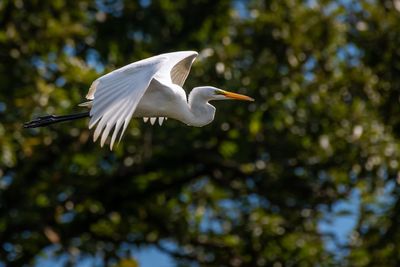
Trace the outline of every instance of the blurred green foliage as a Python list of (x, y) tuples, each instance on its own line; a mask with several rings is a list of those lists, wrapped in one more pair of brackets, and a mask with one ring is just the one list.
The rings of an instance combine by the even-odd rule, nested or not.
[[(365, 0), (359, 1), (241, 0), (170, 0), (126, 1), (121, 0), (73, 1), (2, 0), (0, 7), (0, 261), (10, 266), (33, 265), (45, 248), (54, 247), (57, 254), (80, 255), (100, 255), (106, 266), (138, 266), (128, 251), (131, 247), (153, 245), (173, 256), (179, 266), (263, 266), (396, 266), (400, 264), (400, 191), (398, 185), (400, 133), (400, 0)], [(218, 103), (215, 122), (203, 128), (191, 128), (169, 119), (163, 127), (152, 127), (137, 120), (132, 122), (121, 144), (112, 152), (92, 143), (86, 120), (56, 125), (47, 128), (24, 130), (21, 125), (36, 115), (50, 113), (64, 114), (76, 111), (91, 82), (101, 74), (128, 63), (160, 53), (179, 50), (196, 50), (201, 53), (184, 88), (207, 84), (248, 94), (257, 99), (254, 103)], [(349, 212), (356, 212), (356, 226), (347, 243), (337, 243), (334, 236), (320, 230), (319, 223), (327, 217), (344, 216)], [(337, 214), (329, 213), (337, 202), (348, 200), (355, 191), (360, 199), (354, 210)], [(336, 243), (335, 250), (326, 248), (327, 241)]]

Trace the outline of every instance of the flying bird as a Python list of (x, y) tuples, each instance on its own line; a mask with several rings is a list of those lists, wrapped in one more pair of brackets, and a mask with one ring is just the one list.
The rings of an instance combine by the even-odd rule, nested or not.
[(88, 107), (91, 111), (83, 113), (59, 116), (51, 115), (40, 117), (24, 124), (24, 128), (31, 128), (40, 127), (59, 122), (78, 119), (90, 116), (89, 129), (95, 127), (93, 138), (95, 143), (100, 136), (100, 143), (102, 147), (108, 136), (111, 136), (110, 149), (112, 149), (117, 138), (121, 139), (132, 117), (137, 118), (142, 118), (145, 122), (149, 120), (152, 125), (158, 120), (160, 126), (167, 117), (180, 121), (190, 126), (200, 127), (208, 124), (213, 121), (216, 109), (208, 101), (233, 99), (249, 101), (254, 101), (252, 97), (226, 91), (212, 86), (195, 87), (188, 96), (182, 87), (190, 71), (192, 64), (198, 55), (196, 51), (182, 51), (178, 52), (166, 53), (135, 62), (115, 70), (98, 78), (92, 83), (86, 96), (87, 101), (79, 105)]

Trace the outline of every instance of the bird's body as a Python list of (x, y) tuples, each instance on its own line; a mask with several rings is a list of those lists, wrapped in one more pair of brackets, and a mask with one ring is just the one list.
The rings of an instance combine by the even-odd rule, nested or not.
[[(176, 85), (172, 84), (165, 84), (161, 82), (154, 78), (151, 82), (149, 87), (139, 103), (135, 111), (133, 116), (138, 118), (147, 117), (166, 117), (182, 121), (182, 117), (184, 109), (188, 107), (187, 102), (186, 95), (183, 89)], [(154, 103), (162, 103), (159, 105), (154, 105)], [(160, 91), (164, 92), (161, 95)]]
[[(128, 65), (113, 71), (95, 80), (92, 84), (86, 97), (89, 101), (80, 105), (90, 107), (90, 115), (89, 129), (96, 125), (94, 136), (94, 142), (100, 135), (102, 147), (108, 136), (111, 136), (110, 148), (112, 148), (117, 136), (121, 138), (131, 118), (142, 118), (146, 121), (150, 118), (152, 124), (157, 117), (160, 123), (167, 118), (175, 119), (188, 125), (201, 127), (213, 121), (215, 113), (215, 107), (208, 103), (211, 100), (235, 99), (252, 101), (253, 99), (246, 96), (228, 92), (211, 86), (195, 87), (188, 96), (182, 87), (190, 71), (191, 66), (198, 54), (193, 51), (184, 51), (164, 54), (145, 59)], [(58, 121), (53, 117), (51, 122), (43, 120), (47, 116), (25, 124), (26, 127), (37, 127), (50, 124)], [(68, 121), (69, 115), (59, 117), (59, 121)], [(71, 115), (71, 119), (79, 118), (83, 115)]]
[[(200, 127), (209, 123), (214, 119), (215, 111), (214, 107), (204, 101), (203, 105), (194, 105), (193, 101), (188, 101), (185, 91), (177, 85), (172, 84), (168, 85), (160, 82), (156, 79), (153, 79), (148, 89), (139, 103), (132, 117), (141, 118), (169, 118), (178, 120), (188, 125)], [(192, 90), (191, 94), (195, 94), (197, 92)], [(160, 105), (154, 105), (154, 103), (163, 103)], [(159, 94), (161, 90), (163, 93)]]

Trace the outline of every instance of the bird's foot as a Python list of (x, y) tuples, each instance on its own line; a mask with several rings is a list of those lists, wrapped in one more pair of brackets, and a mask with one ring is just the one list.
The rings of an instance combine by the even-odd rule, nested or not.
[(54, 122), (56, 118), (56, 116), (52, 115), (48, 115), (46, 116), (42, 116), (35, 119), (31, 121), (24, 123), (23, 126), (25, 128), (33, 128), (45, 126)]

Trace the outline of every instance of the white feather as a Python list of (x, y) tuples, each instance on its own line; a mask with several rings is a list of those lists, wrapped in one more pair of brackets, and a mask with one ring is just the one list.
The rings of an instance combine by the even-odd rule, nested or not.
[(168, 58), (168, 60), (160, 69), (155, 76), (157, 79), (164, 80), (171, 82), (180, 86), (184, 86), (183, 85), (190, 71), (192, 63), (198, 55), (198, 53), (194, 51), (182, 51), (176, 52), (161, 54), (160, 56), (164, 56)]
[(97, 123), (96, 129), (94, 135), (94, 142), (102, 134), (101, 143), (102, 147), (111, 130), (114, 128), (114, 131), (110, 146), (112, 149), (116, 136), (124, 126), (120, 134), (120, 140), (123, 135), (136, 107), (149, 85), (153, 77), (161, 67), (163, 63), (167, 61), (167, 57), (157, 56), (136, 62), (116, 70), (97, 79), (95, 85), (95, 91), (92, 87), (93, 105), (90, 113), (91, 119), (89, 123), (89, 128), (91, 128)]
[[(163, 54), (133, 63), (113, 71), (95, 80), (92, 84), (86, 97), (90, 101), (91, 106), (89, 128), (90, 129), (97, 125), (93, 135), (94, 142), (101, 136), (99, 145), (103, 146), (108, 136), (112, 134), (110, 145), (110, 149), (113, 148), (115, 141), (118, 136), (120, 141), (139, 103), (147, 90), (155, 85), (161, 86), (164, 91), (160, 91), (161, 94), (174, 97), (178, 94), (175, 88), (169, 85), (173, 83), (181, 87), (185, 81), (190, 71), (191, 66), (198, 54), (193, 51), (183, 51)], [(149, 122), (153, 125), (158, 118), (152, 117)], [(160, 126), (167, 117), (159, 117)], [(150, 117), (143, 117), (144, 122), (148, 121)], [(180, 94), (185, 92), (180, 87)], [(90, 107), (89, 103), (82, 104)], [(149, 84), (154, 81), (153, 85)]]

